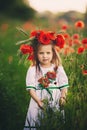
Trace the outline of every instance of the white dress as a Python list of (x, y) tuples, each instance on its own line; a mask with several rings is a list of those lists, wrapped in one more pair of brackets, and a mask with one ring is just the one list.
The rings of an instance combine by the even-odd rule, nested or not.
[[(59, 101), (61, 94), (61, 89), (65, 87), (66, 87), (70, 86), (68, 84), (68, 79), (63, 67), (61, 66), (58, 67), (56, 77), (56, 81), (55, 79), (56, 84), (55, 86), (54, 82), (48, 85), (50, 86), (48, 87), (51, 92), (52, 95), (49, 94), (47, 90), (45, 89), (40, 89), (38, 81), (38, 74), (36, 74), (36, 68), (37, 67), (33, 66), (29, 68), (27, 72), (26, 79), (26, 90), (32, 89), (36, 90), (36, 92), (37, 96), (41, 99), (46, 99), (50, 100), (51, 96), (52, 96), (52, 100), (50, 101), (51, 106), (55, 106), (58, 110), (59, 108)], [(28, 127), (33, 127), (35, 126), (35, 122), (38, 121), (38, 115), (39, 111), (41, 114), (41, 109), (40, 109), (35, 101), (34, 101), (31, 97), (30, 102), (26, 118), (24, 130), (36, 130), (36, 128), (31, 128), (31, 129)], [(49, 71), (54, 71), (54, 67), (56, 67), (52, 64), (53, 65), (49, 68), (44, 68), (40, 66), (41, 71), (43, 76)]]

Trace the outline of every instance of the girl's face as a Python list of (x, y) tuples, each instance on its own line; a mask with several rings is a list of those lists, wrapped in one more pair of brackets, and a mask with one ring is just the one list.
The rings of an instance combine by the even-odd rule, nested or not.
[(51, 44), (49, 45), (41, 45), (38, 50), (37, 55), (39, 61), (42, 67), (50, 67), (53, 56), (52, 45)]

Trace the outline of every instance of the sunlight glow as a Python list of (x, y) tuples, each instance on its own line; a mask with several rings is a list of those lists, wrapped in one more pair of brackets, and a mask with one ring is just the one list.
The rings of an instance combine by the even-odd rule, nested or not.
[(87, 0), (29, 0), (30, 6), (39, 12), (48, 11), (50, 11), (54, 13), (61, 12), (73, 10), (78, 11), (84, 13), (86, 9), (87, 4)]

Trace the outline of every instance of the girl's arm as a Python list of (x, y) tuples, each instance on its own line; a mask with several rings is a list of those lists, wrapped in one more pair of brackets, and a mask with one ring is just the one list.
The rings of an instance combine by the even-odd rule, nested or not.
[(40, 100), (36, 94), (35, 90), (31, 89), (30, 88), (29, 92), (31, 96), (42, 110), (43, 106), (43, 104), (42, 100)]
[(61, 93), (60, 102), (60, 106), (65, 104), (66, 100), (67, 90), (67, 88), (63, 88), (62, 90), (61, 88)]
[(67, 92), (67, 88), (63, 88), (62, 90), (61, 88), (61, 97), (59, 98), (66, 98)]

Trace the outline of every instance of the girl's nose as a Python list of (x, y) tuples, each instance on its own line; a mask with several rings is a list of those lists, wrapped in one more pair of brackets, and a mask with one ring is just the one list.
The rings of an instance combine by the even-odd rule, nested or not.
[(44, 53), (43, 57), (46, 57), (47, 55), (48, 54)]

